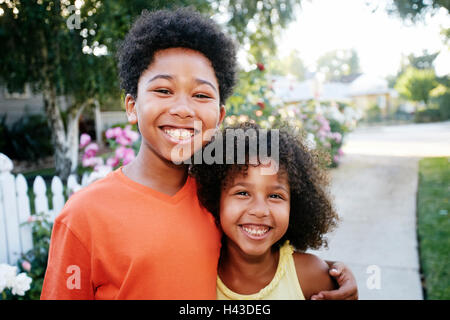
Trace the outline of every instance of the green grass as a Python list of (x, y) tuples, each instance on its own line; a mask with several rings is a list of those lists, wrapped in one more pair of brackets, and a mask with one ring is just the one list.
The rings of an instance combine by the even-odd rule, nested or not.
[(424, 280), (425, 298), (430, 300), (441, 299), (450, 299), (450, 206), (449, 202), (450, 192), (450, 158), (429, 158), (419, 161), (419, 183), (417, 204), (418, 208), (418, 233), (420, 252), (420, 259)]

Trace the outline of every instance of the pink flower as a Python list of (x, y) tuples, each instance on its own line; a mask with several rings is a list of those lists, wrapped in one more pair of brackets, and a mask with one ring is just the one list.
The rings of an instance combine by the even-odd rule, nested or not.
[(339, 157), (336, 153), (336, 155), (334, 155), (333, 159), (335, 163), (338, 163), (339, 161)]
[(122, 145), (116, 149), (115, 153), (115, 157), (119, 159), (123, 159), (125, 155), (127, 148), (124, 146)]
[(123, 163), (125, 165), (126, 165), (135, 159), (135, 154), (133, 149), (129, 148), (127, 148), (125, 152)]
[(105, 137), (108, 139), (111, 139), (115, 137), (115, 132), (113, 128), (108, 128), (110, 129), (107, 129), (105, 133)]
[(106, 164), (107, 165), (114, 168), (115, 167), (120, 163), (120, 159), (116, 157), (112, 157), (107, 159)]
[(25, 260), (24, 260), (21, 265), (24, 270), (28, 272), (31, 270), (31, 266), (30, 262), (29, 262)]
[(120, 127), (116, 127), (114, 128), (113, 129), (113, 136), (116, 137), (116, 138), (121, 136), (122, 134), (122, 128)]
[(84, 167), (94, 167), (99, 165), (103, 165), (103, 159), (99, 157), (84, 157), (82, 161), (83, 168)]
[(121, 135), (117, 137), (116, 138), (116, 142), (122, 146), (128, 146), (131, 142), (130, 138), (129, 140), (125, 135)]
[(333, 135), (333, 137), (337, 143), (340, 143), (342, 139), (342, 135), (338, 132), (335, 132)]
[(84, 133), (80, 136), (80, 148), (84, 148), (86, 146), (91, 142), (91, 138), (88, 134)]
[(130, 125), (127, 125), (123, 131), (123, 135), (133, 143), (139, 139), (139, 133), (136, 133), (138, 132), (132, 130)]
[(344, 154), (344, 153), (341, 147), (340, 149), (339, 147), (338, 151), (338, 155), (341, 156)]
[(90, 143), (85, 149), (84, 155), (83, 158), (86, 158), (95, 157), (95, 156), (99, 149), (98, 145), (95, 143)]
[(30, 215), (27, 220), (28, 223), (31, 223), (36, 221), (36, 220), (35, 216), (31, 215)]

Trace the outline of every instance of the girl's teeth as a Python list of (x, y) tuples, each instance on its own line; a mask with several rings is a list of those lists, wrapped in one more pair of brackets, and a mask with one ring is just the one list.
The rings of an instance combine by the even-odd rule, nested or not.
[(262, 228), (264, 229), (256, 228), (258, 229), (252, 228), (251, 228), (243, 226), (244, 231), (252, 235), (259, 236), (260, 236), (268, 232), (269, 230), (269, 228), (267, 227)]

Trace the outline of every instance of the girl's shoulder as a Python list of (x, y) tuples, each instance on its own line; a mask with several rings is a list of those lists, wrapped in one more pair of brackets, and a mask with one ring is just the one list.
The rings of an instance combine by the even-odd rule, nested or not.
[(293, 252), (294, 263), (296, 268), (297, 275), (301, 288), (306, 299), (310, 299), (311, 296), (320, 292), (323, 291), (333, 290), (335, 287), (333, 279), (329, 274), (329, 267), (326, 262), (315, 255), (301, 252)]

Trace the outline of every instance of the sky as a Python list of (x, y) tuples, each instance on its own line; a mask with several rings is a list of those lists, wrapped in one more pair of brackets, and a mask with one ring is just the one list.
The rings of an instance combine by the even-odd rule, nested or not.
[[(399, 69), (402, 53), (406, 55), (413, 53), (419, 56), (425, 48), (431, 53), (441, 50), (445, 51), (446, 59), (440, 57), (438, 66), (440, 74), (450, 72), (450, 57), (449, 50), (444, 45), (440, 34), (441, 26), (450, 28), (450, 17), (444, 8), (432, 17), (427, 17), (426, 23), (419, 23), (413, 26), (404, 24), (397, 16), (389, 16), (382, 7), (373, 13), (364, 0), (303, 0), (301, 9), (296, 14), (296, 21), (292, 22), (284, 32), (277, 37), (278, 53), (280, 57), (287, 56), (294, 48), (300, 52), (300, 56), (307, 66), (314, 69), (317, 58), (329, 51), (337, 49), (356, 49), (360, 60), (360, 65), (364, 73), (380, 76), (395, 75)], [(375, 1), (382, 5), (386, 0)]]

